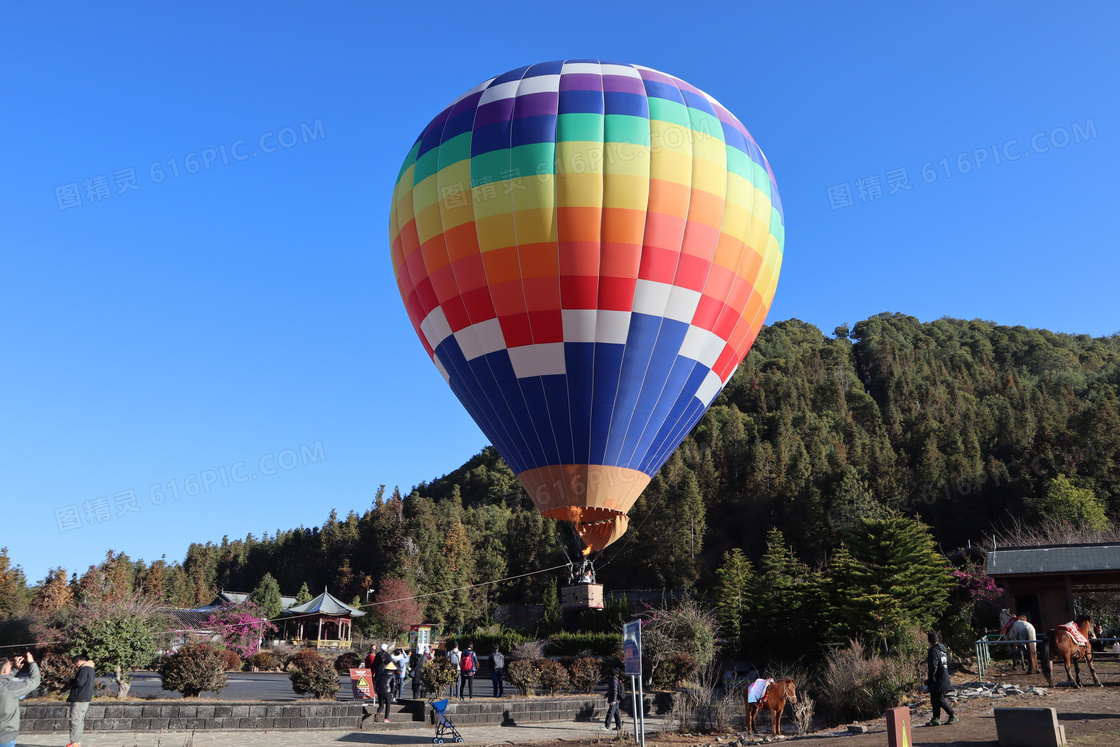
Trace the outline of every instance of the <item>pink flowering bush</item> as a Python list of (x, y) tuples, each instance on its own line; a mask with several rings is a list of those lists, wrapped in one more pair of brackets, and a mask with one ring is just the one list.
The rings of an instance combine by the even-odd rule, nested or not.
[(259, 642), (266, 633), (276, 630), (276, 626), (267, 620), (256, 605), (250, 602), (245, 602), (239, 604), (224, 606), (214, 613), (204, 621), (203, 626), (219, 635), (224, 646), (245, 660), (257, 652)]
[(959, 651), (967, 651), (973, 643), (987, 632), (997, 630), (1003, 590), (985, 572), (983, 566), (971, 563), (950, 573), (956, 584), (951, 592), (950, 601), (940, 622), (942, 637), (950, 647)]

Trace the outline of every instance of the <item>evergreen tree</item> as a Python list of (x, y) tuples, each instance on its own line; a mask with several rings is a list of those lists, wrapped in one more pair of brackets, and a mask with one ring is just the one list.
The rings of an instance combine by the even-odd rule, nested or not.
[(908, 625), (928, 630), (939, 617), (947, 601), (952, 582), (947, 561), (937, 552), (928, 526), (909, 518), (895, 516), (884, 519), (863, 519), (863, 532), (852, 533), (849, 553), (839, 552), (833, 563), (833, 606), (839, 610), (838, 618), (847, 622), (849, 629), (874, 630), (889, 641), (896, 642), (904, 638)]
[(19, 615), (26, 611), (29, 603), (29, 596), (23, 571), (19, 566), (12, 567), (8, 554), (8, 549), (5, 547), (0, 549), (0, 618)]
[(753, 570), (750, 562), (745, 556), (740, 548), (736, 548), (724, 553), (722, 565), (717, 570), (718, 584), (715, 590), (716, 596), (716, 614), (725, 638), (728, 642), (732, 653), (740, 653), (743, 648), (742, 632), (744, 618), (748, 615), (753, 587)]
[(313, 598), (309, 591), (307, 583), (304, 582), (298, 591), (296, 597), (296, 606), (301, 605), (312, 600)]
[(249, 600), (257, 605), (263, 617), (270, 620), (279, 617), (282, 605), (280, 588), (276, 580), (270, 573), (266, 573), (257, 586), (250, 594)]
[(62, 567), (50, 569), (45, 580), (41, 582), (35, 592), (31, 606), (32, 611), (44, 617), (48, 617), (74, 603), (74, 594), (67, 580), (66, 570)]
[(562, 613), (559, 599), (556, 579), (552, 577), (544, 588), (542, 627), (546, 633), (550, 634), (560, 630)]
[(766, 658), (784, 658), (792, 651), (812, 651), (819, 640), (823, 629), (826, 601), (821, 577), (798, 558), (787, 544), (781, 530), (773, 529), (766, 535), (767, 549), (759, 563), (759, 571), (755, 578), (753, 596), (756, 601), (748, 615), (747, 654), (753, 657)]

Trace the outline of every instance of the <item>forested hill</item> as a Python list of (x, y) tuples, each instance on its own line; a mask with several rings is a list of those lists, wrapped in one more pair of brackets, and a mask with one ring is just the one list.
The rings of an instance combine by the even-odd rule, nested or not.
[[(632, 510), (631, 527), (620, 550), (606, 549), (604, 559), (619, 555), (604, 571), (619, 585), (683, 584), (707, 579), (725, 550), (738, 545), (756, 559), (764, 550), (764, 534), (776, 525), (802, 558), (820, 557), (834, 546), (852, 519), (893, 509), (916, 514), (933, 526), (935, 536), (946, 551), (980, 539), (1014, 516), (1031, 521), (1030, 499), (1045, 494), (1056, 476), (1066, 474), (1073, 486), (1091, 490), (1112, 518), (1120, 514), (1120, 334), (1102, 339), (949, 318), (923, 324), (903, 314), (882, 314), (825, 335), (815, 327), (793, 319), (766, 327), (720, 397)], [(494, 501), (515, 483), (490, 449), (454, 473), (418, 489), (423, 496), (444, 497), (457, 485), (466, 504)]]
[[(856, 518), (894, 511), (917, 515), (933, 527), (935, 537), (945, 552), (981, 538), (1014, 516), (1031, 522), (1046, 508), (1075, 511), (1075, 520), (1098, 523), (1120, 516), (1120, 336), (1094, 338), (948, 318), (924, 324), (902, 314), (882, 314), (829, 334), (794, 319), (766, 327), (719, 399), (652, 482), (631, 512), (630, 531), (597, 559), (600, 580), (612, 588), (709, 587), (726, 550), (737, 546), (756, 561), (766, 550), (765, 533), (777, 526), (800, 558), (817, 562), (836, 547)], [(117, 555), (85, 574), (82, 584), (119, 572), (169, 603), (187, 605), (209, 601), (212, 588), (252, 590), (269, 571), (285, 593), (326, 585), (347, 601), (369, 589), (385, 590), (384, 579), (401, 577), (422, 593), (504, 578), (562, 563), (564, 530), (539, 517), (494, 449), (486, 449), (458, 470), (408, 492), (381, 491), (371, 505), (341, 518), (333, 511), (322, 527), (288, 529), (269, 537), (191, 545), (184, 562), (143, 564)], [(485, 618), (497, 602), (538, 598), (547, 577), (535, 576), (467, 592), (427, 597), (425, 617), (454, 624)]]

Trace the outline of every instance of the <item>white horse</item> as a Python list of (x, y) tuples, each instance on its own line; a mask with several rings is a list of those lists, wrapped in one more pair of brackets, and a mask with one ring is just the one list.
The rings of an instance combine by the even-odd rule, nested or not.
[(1011, 641), (1022, 642), (1012, 646), (1012, 670), (1016, 668), (1016, 663), (1022, 663), (1028, 674), (1034, 674), (1040, 672), (1036, 652), (1036, 630), (1033, 625), (1024, 618), (1013, 615), (1006, 609), (1002, 609), (1000, 614), (1001, 628), (1005, 639)]

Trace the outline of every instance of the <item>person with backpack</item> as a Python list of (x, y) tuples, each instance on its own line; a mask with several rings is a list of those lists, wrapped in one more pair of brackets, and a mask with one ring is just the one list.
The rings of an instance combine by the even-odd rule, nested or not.
[(390, 707), (393, 701), (392, 692), (397, 668), (393, 662), (389, 661), (375, 677), (375, 689), (377, 700), (377, 710), (375, 716), (375, 721), (382, 716), (382, 707), (384, 707), (384, 723), (389, 723)]
[(952, 724), (959, 720), (946, 698), (946, 694), (953, 689), (948, 670), (948, 658), (947, 649), (940, 643), (937, 633), (929, 632), (927, 637), (930, 644), (927, 662), (928, 674), (927, 683), (930, 695), (933, 712), (932, 718), (926, 726), (941, 726), (940, 713), (943, 708), (949, 716), (947, 723)]
[(504, 656), (500, 651), (499, 645), (495, 643), (493, 649), (490, 659), (492, 670), (492, 680), (494, 697), (504, 697), (504, 683), (503, 679), (504, 667)]
[(470, 694), (469, 699), (473, 699), (473, 681), (478, 668), (478, 658), (473, 649), (473, 644), (468, 642), (466, 650), (462, 654), (460, 661), (460, 670), (461, 674), (460, 687), (460, 699), (462, 699), (465, 692), (469, 690)]
[[(456, 671), (460, 671), (461, 653), (456, 642), (451, 650), (446, 653), (446, 659), (452, 665)], [(451, 693), (449, 697), (458, 698), (461, 696), (460, 687), (460, 677), (456, 677), (452, 682), (450, 686)]]

